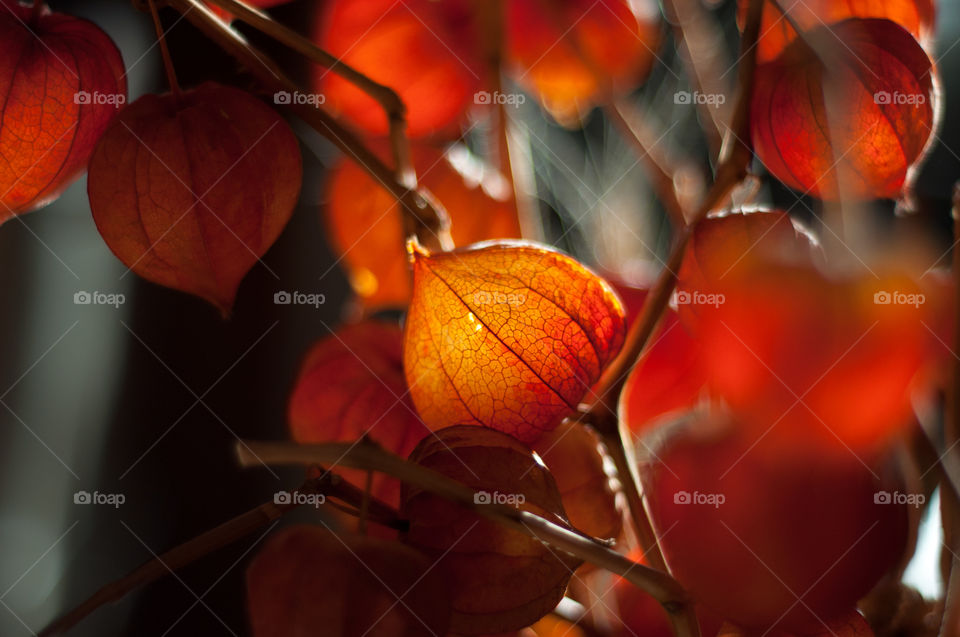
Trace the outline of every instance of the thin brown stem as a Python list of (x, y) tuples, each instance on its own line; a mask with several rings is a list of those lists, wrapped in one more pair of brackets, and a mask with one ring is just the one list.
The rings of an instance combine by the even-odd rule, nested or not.
[(276, 504), (272, 501), (263, 504), (208, 531), (147, 562), (126, 576), (102, 587), (82, 603), (56, 620), (39, 633), (38, 637), (48, 637), (64, 633), (101, 606), (117, 601), (133, 590), (137, 589), (187, 565), (212, 552), (244, 537), (281, 517), (285, 512), (298, 506), (294, 504)]
[(482, 516), (548, 543), (557, 548), (623, 577), (655, 598), (669, 614), (681, 637), (698, 637), (699, 631), (689, 598), (681, 586), (666, 573), (637, 563), (610, 549), (601, 542), (582, 533), (550, 522), (530, 512), (499, 504), (478, 504), (474, 490), (437, 472), (406, 460), (368, 441), (358, 443), (333, 443), (306, 445), (284, 442), (246, 442), (236, 444), (241, 465), (249, 467), (265, 462), (270, 465), (306, 465), (335, 462), (342, 466), (381, 472), (455, 502)]
[[(416, 235), (421, 244), (433, 250), (450, 250), (453, 244), (449, 234), (449, 218), (441, 206), (429, 200), (416, 190), (406, 187), (396, 178), (392, 169), (387, 166), (353, 133), (319, 107), (311, 104), (290, 104), (290, 110), (330, 141), (348, 157), (359, 165), (400, 202), (407, 235)], [(269, 91), (297, 91), (301, 88), (288, 77), (273, 60), (249, 44), (239, 33), (217, 17), (199, 0), (167, 0), (168, 5), (172, 6), (207, 36), (240, 62)]]
[(601, 433), (601, 439), (616, 467), (627, 503), (634, 529), (644, 556), (652, 567), (665, 572), (669, 572), (656, 532), (652, 525), (650, 516), (639, 488), (639, 477), (636, 471), (636, 462), (627, 445), (622, 442), (628, 434), (619, 432), (614, 437)]
[(377, 102), (383, 109), (387, 117), (396, 178), (400, 183), (409, 188), (416, 188), (417, 182), (415, 170), (410, 160), (409, 142), (406, 133), (406, 107), (399, 95), (391, 88), (377, 82), (316, 45), (312, 41), (273, 19), (267, 14), (243, 2), (236, 0), (208, 0), (208, 3), (220, 7), (235, 17), (328, 70), (347, 80)]
[[(737, 102), (721, 150), (715, 180), (701, 205), (694, 213), (689, 223), (677, 235), (665, 265), (644, 303), (640, 316), (631, 328), (621, 353), (606, 371), (595, 400), (588, 409), (591, 424), (597, 426), (598, 415), (605, 414), (599, 419), (615, 422), (617, 401), (626, 379), (642, 352), (667, 306), (676, 283), (676, 277), (682, 263), (687, 245), (696, 227), (703, 218), (724, 204), (735, 187), (746, 177), (753, 150), (746, 143), (749, 121), (749, 113), (756, 63), (756, 42), (759, 35), (759, 22), (762, 9), (762, 0), (751, 0), (741, 47), (741, 66), (739, 70), (739, 88)], [(597, 429), (611, 431), (615, 428), (601, 426)]]
[(732, 191), (745, 177), (752, 152), (744, 141), (749, 121), (749, 106), (756, 60), (756, 46), (763, 0), (751, 0), (741, 47), (741, 66), (739, 70), (739, 92), (731, 123), (722, 147), (715, 181), (700, 206), (693, 215), (689, 224), (679, 229), (666, 263), (646, 299), (639, 317), (629, 331), (622, 351), (606, 371), (600, 382), (596, 400), (589, 405), (582, 419), (597, 430), (610, 449), (631, 507), (630, 512), (637, 534), (650, 548), (648, 559), (661, 563), (665, 562), (649, 517), (645, 508), (635, 470), (630, 460), (629, 443), (621, 429), (617, 413), (617, 404), (626, 379), (642, 353), (668, 305), (687, 246), (699, 222), (726, 201)]
[(642, 352), (667, 306), (676, 283), (676, 274), (681, 266), (687, 245), (696, 227), (703, 218), (724, 204), (733, 190), (746, 176), (749, 163), (752, 157), (752, 150), (745, 141), (748, 137), (750, 108), (756, 64), (756, 44), (759, 36), (760, 22), (763, 6), (762, 0), (750, 0), (747, 21), (741, 43), (741, 64), (738, 70), (738, 91), (736, 104), (720, 152), (715, 180), (698, 209), (694, 213), (689, 223), (677, 234), (666, 263), (645, 302), (639, 318), (631, 328), (621, 352), (604, 374), (596, 399), (587, 409), (587, 420), (600, 431), (612, 432), (616, 430), (616, 407), (623, 384)]
[[(38, 637), (49, 637), (64, 633), (100, 607), (120, 599), (131, 592), (185, 566), (266, 526), (280, 518), (283, 514), (300, 506), (298, 502), (279, 503), (271, 500), (216, 527), (152, 559), (127, 575), (104, 586), (82, 603), (56, 620), (39, 633)], [(359, 490), (334, 474), (326, 473), (322, 478), (307, 480), (296, 492), (303, 495), (318, 494), (356, 504), (362, 495)], [(401, 529), (405, 527), (390, 507), (378, 501), (372, 501), (371, 508), (374, 519), (385, 525)]]
[(147, 0), (156, 32), (158, 42), (161, 53), (169, 87), (174, 96), (179, 98), (181, 91), (177, 78), (166, 40), (165, 35), (156, 5), (155, 0)]
[(624, 348), (626, 354), (622, 354), (613, 362), (602, 380), (598, 398), (583, 416), (583, 420), (597, 431), (607, 448), (615, 465), (628, 505), (631, 521), (648, 561), (665, 572), (669, 572), (668, 567), (643, 499), (634, 464), (630, 461), (629, 440), (621, 429), (619, 419), (616, 413), (616, 405), (625, 380), (659, 321), (660, 317), (665, 309), (676, 282), (676, 275), (692, 231), (693, 225), (682, 227), (667, 264), (655, 283), (643, 306), (641, 314), (629, 332)]

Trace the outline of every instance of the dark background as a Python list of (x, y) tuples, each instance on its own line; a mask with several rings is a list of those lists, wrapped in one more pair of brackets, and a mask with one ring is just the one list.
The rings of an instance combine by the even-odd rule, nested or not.
[[(324, 167), (337, 157), (328, 144), (295, 123), (304, 136), (305, 187), (297, 212), (279, 240), (242, 283), (232, 320), (222, 321), (215, 310), (196, 298), (155, 286), (125, 272), (95, 231), (81, 179), (50, 207), (0, 226), (0, 532), (0, 635), (29, 635), (100, 587), (161, 552), (298, 484), (299, 471), (238, 470), (232, 450), (237, 438), (274, 439), (285, 437), (285, 403), (305, 348), (338, 324), (349, 288), (326, 243), (320, 216)], [(247, 635), (242, 574), (259, 536), (253, 536), (94, 614), (71, 635)], [(938, 54), (948, 99), (941, 139), (919, 181), (923, 220), (946, 243), (951, 185), (960, 175), (960, 122), (948, 115), (960, 91), (960, 47), (953, 47), (960, 30), (956, 6), (941, 6)], [(117, 41), (128, 67), (131, 98), (166, 89), (150, 18), (123, 1), (50, 2), (57, 9), (92, 18)], [(571, 195), (561, 187), (571, 167), (548, 161), (532, 144), (547, 237), (565, 233), (560, 246), (593, 263), (616, 249), (593, 237), (598, 218), (579, 214), (594, 204), (581, 192)], [(561, 157), (599, 153), (582, 178), (603, 185), (630, 154), (596, 113), (582, 132), (570, 133), (550, 125), (531, 107), (517, 116)], [(180, 83), (187, 87), (209, 78), (253, 89), (236, 65), (183, 20), (168, 35)], [(637, 228), (652, 249), (661, 251), (666, 241), (655, 205), (638, 211)], [(277, 290), (323, 293), (328, 303), (318, 309), (272, 304)], [(80, 290), (125, 294), (127, 302), (119, 308), (73, 305), (73, 295)], [(273, 11), (286, 24), (307, 25), (318, 3), (302, 0)], [(74, 505), (74, 492), (122, 493), (127, 501), (119, 508)], [(664, 111), (662, 119), (687, 118), (676, 134), (676, 143), (698, 144), (692, 114)], [(264, 42), (265, 47), (297, 76), (307, 76), (303, 63)], [(730, 2), (714, 9), (726, 26), (731, 50), (737, 45)], [(651, 199), (643, 176), (625, 183), (628, 199)], [(657, 71), (636, 99), (649, 102), (651, 90), (667, 80)], [(669, 40), (660, 56), (679, 69)], [(163, 11), (165, 24), (173, 25), (177, 14)], [(878, 215), (892, 215), (891, 207), (878, 206)], [(651, 254), (638, 254), (638, 261), (652, 262)]]

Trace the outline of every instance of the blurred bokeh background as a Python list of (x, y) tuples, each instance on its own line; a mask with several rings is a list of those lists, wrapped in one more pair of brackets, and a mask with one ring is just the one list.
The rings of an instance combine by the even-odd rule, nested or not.
[[(331, 146), (304, 127), (294, 124), (303, 137), (305, 180), (300, 205), (282, 237), (242, 283), (232, 320), (226, 321), (200, 300), (147, 283), (128, 272), (99, 238), (89, 210), (83, 178), (45, 210), (6, 222), (0, 229), (0, 622), (0, 636), (33, 635), (52, 618), (105, 584), (171, 547), (298, 484), (299, 471), (237, 468), (232, 450), (238, 438), (283, 438), (286, 400), (305, 349), (340, 323), (349, 288), (325, 239), (320, 217), (325, 169), (338, 158)], [(594, 265), (631, 272), (653, 268), (669, 237), (662, 213), (632, 152), (598, 111), (576, 132), (553, 125), (530, 100), (514, 114), (514, 128), (525, 141), (534, 167), (542, 237)], [(242, 577), (247, 556), (261, 538), (255, 535), (94, 614), (71, 635), (247, 635)], [(960, 177), (960, 122), (948, 115), (960, 94), (960, 4), (947, 0), (940, 4), (937, 54), (946, 93), (944, 127), (919, 181), (920, 223), (948, 247), (949, 200), (954, 181)], [(93, 19), (115, 39), (127, 64), (131, 98), (166, 89), (150, 18), (122, 0), (50, 1), (51, 7)], [(706, 154), (692, 107), (674, 105), (670, 97), (682, 84), (680, 63), (669, 36), (659, 54), (667, 68), (658, 68), (633, 98), (660, 119), (650, 125), (667, 132), (663, 142)], [(188, 23), (164, 11), (169, 41), (181, 84), (188, 86), (210, 78), (253, 89), (253, 81)], [(938, 537), (928, 533), (909, 577), (929, 595), (937, 592)], [(737, 43), (733, 2), (709, 2), (709, 10), (724, 27), (725, 44), (733, 58)], [(307, 25), (320, 2), (299, 0), (273, 12), (289, 25)], [(324, 294), (327, 302), (318, 308), (273, 304), (278, 289)], [(122, 494), (126, 501), (119, 507), (74, 504), (76, 491)], [(74, 304), (75, 293), (123, 294), (125, 302), (117, 307)], [(251, 35), (296, 75), (307, 77), (302, 61)], [(892, 215), (892, 205), (877, 207), (876, 215)], [(774, 202), (793, 195), (770, 192)]]

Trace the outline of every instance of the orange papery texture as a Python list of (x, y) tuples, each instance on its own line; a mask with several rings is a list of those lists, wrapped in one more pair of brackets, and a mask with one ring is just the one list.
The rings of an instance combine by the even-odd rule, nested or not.
[(712, 215), (701, 222), (694, 231), (679, 272), (676, 290), (672, 300), (675, 309), (667, 309), (658, 327), (627, 380), (620, 400), (621, 418), (635, 432), (643, 435), (668, 419), (682, 416), (684, 411), (692, 409), (708, 394), (707, 342), (698, 333), (702, 316), (725, 302), (721, 287), (763, 258), (774, 258), (779, 262), (793, 262), (811, 265), (820, 260), (819, 246), (806, 230), (791, 220), (785, 212), (774, 210), (728, 211)]
[(709, 307), (714, 299), (705, 297), (711, 290), (763, 258), (773, 258), (783, 262), (809, 263), (822, 262), (822, 255), (816, 240), (807, 229), (792, 220), (788, 214), (780, 210), (759, 210), (755, 211), (726, 211), (709, 216), (696, 226), (679, 271), (676, 292), (673, 299), (680, 320), (690, 332), (696, 333), (698, 319), (704, 306)]
[(623, 515), (616, 502), (616, 493), (604, 468), (604, 454), (595, 435), (581, 424), (571, 421), (565, 421), (552, 431), (541, 436), (533, 447), (555, 478), (568, 519), (575, 528), (596, 538), (617, 540), (621, 532)]
[[(419, 419), (407, 392), (402, 363), (402, 332), (398, 324), (370, 320), (344, 327), (313, 345), (305, 357), (288, 405), (288, 417), (292, 438), (298, 443), (317, 443), (337, 441), (355, 441), (367, 436), (390, 452), (406, 457), (423, 437), (431, 432)], [(399, 481), (378, 472), (373, 479), (372, 494), (395, 507), (399, 505)], [(362, 489), (366, 484), (366, 472), (336, 467), (332, 468)]]
[(34, 8), (6, 0), (0, 3), (0, 222), (46, 205), (83, 173), (97, 141), (127, 96), (126, 76), (120, 52), (112, 41), (99, 27), (88, 21), (46, 10), (34, 21)]
[(577, 125), (594, 106), (633, 89), (641, 83), (657, 59), (656, 53), (661, 36), (660, 14), (656, 3), (649, 0), (632, 1), (622, 0), (510, 0), (506, 5), (507, 67), (515, 81), (530, 90), (559, 123), (570, 126)]
[[(896, 22), (917, 39), (928, 50), (935, 34), (935, 8), (933, 0), (812, 0), (779, 2), (779, 8), (772, 0), (767, 0), (763, 9), (757, 53), (758, 62), (770, 61), (779, 55), (798, 36), (794, 24), (805, 33), (821, 26), (833, 24), (849, 18), (881, 18)], [(750, 1), (740, 0), (738, 4), (738, 19), (742, 29)]]
[(557, 426), (563, 417), (572, 413), (622, 346), (625, 329), (623, 306), (609, 285), (572, 258), (537, 244), (502, 242), (476, 245), (449, 253), (428, 254), (418, 249), (413, 251), (414, 291), (405, 326), (404, 367), (413, 400), (424, 422), (433, 429), (460, 424), (484, 425), (530, 443)]
[(122, 110), (106, 131), (91, 158), (88, 185), (90, 205), (98, 230), (111, 250), (130, 269), (150, 281), (204, 298), (228, 316), (241, 280), (279, 236), (294, 210), (300, 191), (302, 167), (298, 141), (285, 121), (274, 111), (246, 92), (213, 83), (207, 83), (179, 95), (146, 95)]
[[(396, 199), (355, 162), (345, 159), (333, 169), (328, 186), (328, 200), (324, 210), (330, 241), (343, 260), (353, 289), (362, 305), (369, 309), (406, 306), (411, 296), (410, 268), (407, 254), (403, 246), (404, 235), (400, 206)], [(413, 157), (420, 186), (430, 192), (435, 200), (440, 202), (450, 217), (452, 238), (457, 245), (464, 245), (490, 239), (520, 238), (520, 231), (516, 206), (508, 183), (499, 173), (465, 152), (447, 153), (425, 146), (414, 146)]]
[(255, 556), (246, 571), (247, 603), (253, 637), (290, 637), (294, 635), (322, 635), (330, 637), (433, 637), (446, 634), (450, 619), (449, 586), (442, 570), (434, 567), (433, 561), (417, 551), (397, 542), (350, 535), (339, 536), (320, 526), (298, 525), (274, 533)]
[(905, 553), (908, 530), (907, 505), (891, 494), (905, 495), (901, 484), (878, 478), (886, 473), (881, 464), (870, 466), (852, 452), (837, 459), (795, 450), (786, 453), (767, 438), (740, 434), (732, 422), (733, 433), (719, 439), (699, 438), (688, 432), (678, 436), (657, 452), (656, 462), (652, 465), (651, 510), (668, 563), (681, 584), (703, 605), (753, 634), (769, 630), (806, 634), (822, 632), (821, 618), (829, 619), (850, 610)]
[[(934, 274), (920, 276), (908, 259), (888, 255), (885, 265), (859, 270), (830, 266), (815, 240), (780, 210), (729, 214), (707, 218), (695, 231), (679, 273), (676, 298), (680, 319), (691, 334), (677, 333), (681, 353), (699, 349), (699, 360), (677, 354), (672, 360), (662, 359), (660, 381), (680, 373), (685, 359), (690, 370), (672, 385), (674, 392), (703, 374), (706, 393), (720, 398), (736, 412), (741, 425), (791, 448), (798, 446), (845, 455), (850, 448), (868, 456), (881, 451), (905, 431), (911, 421), (911, 397), (936, 381), (936, 367), (942, 367), (942, 347), (936, 334), (947, 332), (946, 317), (952, 316), (945, 287)], [(659, 403), (645, 385), (657, 383), (642, 361), (628, 381), (624, 399), (626, 421), (632, 426), (642, 425), (645, 418), (633, 415)], [(654, 359), (659, 352), (656, 340), (644, 357)]]
[[(315, 40), (321, 47), (368, 77), (395, 90), (407, 108), (407, 133), (414, 138), (429, 136), (454, 137), (479, 89), (482, 66), (471, 2), (467, 0), (445, 0), (439, 3), (428, 0), (331, 0), (319, 11), (315, 31)], [(388, 121), (383, 109), (377, 102), (351, 83), (332, 72), (317, 66), (313, 76), (313, 86), (324, 96), (325, 106), (369, 135), (385, 135), (388, 131)]]
[[(568, 581), (581, 560), (549, 547), (536, 538), (479, 515), (458, 504), (404, 483), (400, 516), (411, 523), (403, 541), (433, 556), (450, 574), (453, 613), (451, 632), (462, 636), (518, 630), (531, 624), (552, 610), (564, 595)], [(559, 525), (568, 526), (556, 482), (539, 457), (522, 443), (500, 432), (478, 427), (460, 426), (442, 429), (422, 441), (409, 457), (411, 461), (458, 481), (477, 491), (479, 504), (495, 502), (528, 511)]]
[(681, 416), (683, 411), (693, 408), (705, 392), (706, 374), (703, 362), (703, 347), (700, 340), (690, 334), (678, 318), (676, 312), (668, 308), (665, 312), (656, 331), (628, 377), (620, 398), (620, 415), (623, 422), (635, 433), (644, 434), (664, 420), (672, 416)]
[(710, 385), (738, 414), (744, 426), (792, 449), (803, 447), (845, 456), (852, 450), (867, 457), (883, 449), (904, 432), (911, 422), (911, 392), (919, 372), (930, 358), (931, 338), (925, 326), (931, 324), (928, 305), (921, 301), (919, 285), (903, 274), (882, 272), (851, 275), (829, 275), (809, 266), (787, 266), (761, 260), (716, 288), (723, 296), (723, 303), (704, 311), (698, 331), (705, 344), (705, 362)]
[(939, 95), (938, 82), (932, 61), (911, 34), (895, 23), (885, 19), (851, 19), (812, 31), (792, 43), (776, 59), (757, 66), (751, 109), (751, 129), (755, 152), (772, 175), (791, 188), (826, 200), (896, 198), (908, 185), (914, 167), (934, 133)]

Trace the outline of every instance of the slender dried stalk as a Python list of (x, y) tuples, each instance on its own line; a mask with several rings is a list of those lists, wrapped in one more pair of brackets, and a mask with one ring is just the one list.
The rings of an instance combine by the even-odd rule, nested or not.
[[(677, 224), (678, 233), (665, 267), (646, 300), (641, 315), (629, 332), (622, 352), (605, 373), (596, 399), (581, 418), (596, 429), (607, 446), (620, 474), (634, 528), (652, 564), (666, 570), (667, 565), (642, 497), (629, 444), (621, 433), (616, 408), (626, 378), (642, 352), (666, 308), (676, 283), (676, 274), (682, 262), (688, 242), (697, 224), (710, 212), (724, 203), (731, 192), (745, 178), (752, 151), (741, 142), (748, 137), (749, 106), (756, 63), (756, 45), (759, 35), (762, 1), (751, 0), (741, 45), (738, 97), (729, 127), (718, 150), (719, 157), (715, 180), (704, 201), (694, 214), (689, 224)], [(675, 190), (663, 188), (662, 201), (678, 222), (685, 218)], [(646, 149), (613, 106), (607, 109), (615, 123), (626, 129), (628, 139), (641, 146), (641, 157)], [(669, 177), (657, 173), (658, 166), (654, 165), (653, 180), (663, 185)], [(564, 36), (568, 44), (579, 51), (579, 45), (566, 31)], [(600, 78), (598, 70), (592, 67), (589, 56), (581, 55), (588, 67)], [(696, 624), (696, 618), (691, 612), (686, 622)], [(552, 18), (558, 19), (555, 12), (547, 12)], [(710, 137), (709, 127), (705, 132)]]
[(208, 4), (213, 4), (228, 12), (235, 17), (350, 82), (380, 104), (387, 116), (396, 176), (399, 182), (409, 188), (415, 188), (417, 183), (415, 170), (410, 160), (410, 149), (406, 131), (406, 106), (394, 89), (373, 80), (316, 45), (312, 41), (273, 19), (265, 13), (243, 2), (236, 0), (208, 0)]
[[(290, 104), (289, 109), (338, 147), (346, 156), (356, 162), (400, 202), (407, 236), (415, 235), (423, 246), (435, 250), (446, 250), (452, 247), (449, 231), (449, 219), (443, 208), (402, 183), (394, 175), (392, 169), (387, 166), (354, 134), (318, 106), (307, 104)], [(244, 65), (251, 74), (269, 91), (299, 91), (300, 87), (289, 78), (272, 59), (252, 46), (235, 30), (216, 16), (199, 0), (167, 0), (167, 4), (177, 10), (208, 37)]]
[(168, 84), (173, 95), (177, 96), (181, 96), (181, 91), (174, 68), (156, 5), (155, 0), (148, 0), (148, 4), (155, 29), (164, 67), (168, 81)]
[(663, 606), (680, 637), (699, 637), (699, 629), (691, 602), (682, 587), (666, 573), (637, 563), (612, 550), (599, 541), (577, 531), (557, 525), (529, 512), (498, 504), (478, 504), (474, 490), (437, 472), (406, 460), (381, 448), (367, 439), (357, 443), (334, 443), (303, 445), (286, 442), (261, 442), (247, 441), (237, 444), (236, 448), (241, 464), (248, 467), (263, 463), (270, 465), (309, 465), (336, 462), (339, 466), (379, 471), (453, 501), (505, 526), (537, 538), (575, 556), (623, 577), (652, 596)]
[(744, 142), (749, 123), (749, 108), (756, 63), (756, 42), (759, 35), (759, 20), (762, 8), (762, 0), (751, 0), (747, 23), (741, 45), (743, 51), (739, 79), (738, 99), (721, 151), (715, 180), (702, 203), (692, 216), (690, 223), (678, 233), (664, 267), (646, 299), (639, 318), (631, 328), (622, 351), (605, 373), (597, 399), (587, 409), (587, 419), (601, 430), (610, 430), (609, 424), (616, 420), (616, 405), (625, 380), (638, 359), (666, 308), (676, 283), (676, 274), (679, 270), (688, 243), (697, 225), (707, 214), (723, 205), (732, 191), (745, 178), (752, 151)]
[[(39, 633), (37, 637), (50, 637), (64, 633), (100, 607), (119, 600), (129, 593), (240, 539), (273, 522), (289, 511), (299, 507), (298, 503), (277, 503), (270, 501), (240, 515), (150, 560), (127, 575), (104, 586), (82, 603), (56, 620)], [(361, 491), (332, 473), (327, 473), (321, 478), (308, 480), (296, 490), (300, 494), (323, 494), (327, 497), (340, 499), (356, 506), (364, 499)], [(369, 499), (369, 515), (378, 523), (400, 529), (405, 527), (390, 507), (378, 500)]]
[(722, 147), (715, 181), (688, 225), (680, 228), (664, 268), (654, 284), (644, 304), (640, 315), (628, 333), (623, 349), (605, 373), (595, 400), (581, 417), (597, 430), (610, 451), (616, 465), (627, 498), (634, 527), (648, 553), (650, 563), (667, 565), (646, 509), (629, 451), (629, 441), (624, 434), (617, 415), (617, 404), (627, 377), (642, 353), (668, 305), (687, 246), (697, 225), (710, 212), (723, 204), (731, 192), (745, 177), (752, 152), (743, 142), (749, 122), (749, 107), (756, 63), (756, 43), (759, 36), (760, 17), (763, 5), (761, 0), (751, 0), (747, 23), (741, 44), (742, 52), (737, 103)]

